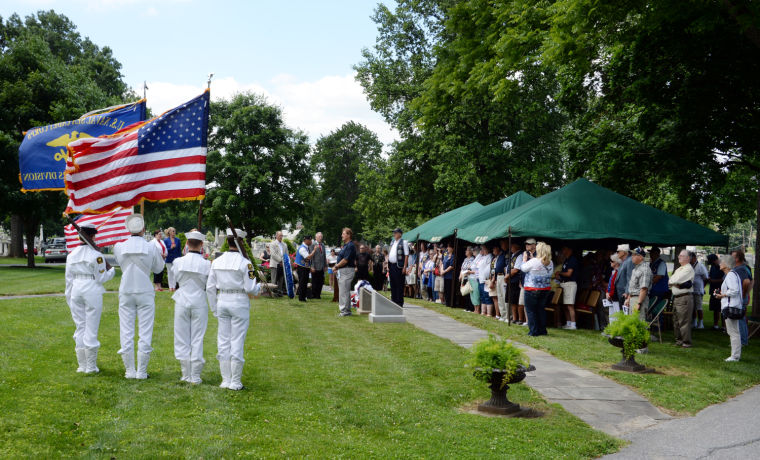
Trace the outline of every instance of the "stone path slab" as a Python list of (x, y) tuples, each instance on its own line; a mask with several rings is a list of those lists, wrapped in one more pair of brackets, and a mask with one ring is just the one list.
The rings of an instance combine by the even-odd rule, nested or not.
[[(661, 421), (671, 419), (669, 415), (663, 413), (644, 398), (626, 387), (594, 373), (558, 359), (547, 353), (518, 343), (514, 343), (526, 352), (531, 362), (536, 368), (535, 372), (528, 373), (525, 382), (540, 393), (547, 401), (558, 404), (594, 428), (614, 436), (620, 437), (656, 425)], [(416, 305), (405, 304), (404, 311), (407, 321), (424, 330), (440, 337), (445, 338), (465, 348), (471, 348), (473, 343), (488, 336), (488, 332), (460, 322), (447, 316)]]
[(746, 459), (757, 458), (760, 454), (760, 425), (758, 425), (757, 411), (760, 406), (760, 387), (756, 386), (727, 402), (705, 408), (693, 417), (669, 420), (644, 430), (628, 432), (622, 437), (631, 441), (630, 445), (617, 453), (602, 458), (619, 460), (658, 459), (666, 460), (685, 459)]

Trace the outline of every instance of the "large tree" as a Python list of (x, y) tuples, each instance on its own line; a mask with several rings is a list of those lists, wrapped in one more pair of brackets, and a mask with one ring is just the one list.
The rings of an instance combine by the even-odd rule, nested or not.
[[(571, 175), (587, 175), (601, 183), (664, 209), (725, 230), (738, 220), (760, 219), (760, 80), (760, 5), (754, 2), (678, 0), (611, 2), (606, 3), (593, 0), (564, 0), (556, 3), (543, 53), (544, 62), (557, 68), (561, 87), (557, 98), (573, 120), (565, 135), (564, 145), (571, 161)], [(755, 283), (755, 312), (760, 300), (760, 283)], [(755, 271), (760, 270), (760, 257), (756, 257)], [(760, 253), (760, 239), (755, 253)]]
[[(398, 182), (399, 173), (414, 172), (409, 182), (398, 184), (402, 187), (423, 184), (410, 199), (425, 206), (411, 206), (414, 220), (435, 215), (474, 201), (489, 203), (522, 189), (535, 195), (564, 184), (567, 179), (560, 149), (561, 131), (567, 119), (552, 97), (558, 90), (555, 74), (538, 59), (549, 13), (548, 2), (508, 2), (507, 6), (485, 1), (401, 0), (394, 10), (379, 4), (373, 18), (378, 25), (379, 35), (375, 47), (363, 51), (363, 61), (356, 66), (358, 80), (363, 86), (373, 108), (382, 114), (401, 134), (403, 141), (390, 152), (384, 183)], [(365, 217), (379, 223), (384, 216), (369, 217), (373, 203), (382, 203), (393, 190), (374, 190), (374, 195), (359, 199)]]
[(263, 96), (251, 93), (240, 93), (231, 99), (212, 103), (210, 115), (209, 153), (207, 160), (207, 182), (209, 186), (205, 203), (207, 222), (223, 228), (227, 226), (224, 216), (228, 214), (234, 224), (242, 227), (250, 237), (257, 235), (271, 235), (288, 223), (294, 223), (301, 217), (312, 186), (311, 171), (308, 163), (309, 145), (307, 136), (301, 132), (292, 130), (285, 125), (280, 108), (267, 102)]
[[(14, 14), (4, 21), (0, 16), (0, 107), (0, 177), (0, 212), (12, 215), (13, 255), (18, 256), (21, 246), (18, 230), (22, 222), (28, 247), (31, 248), (40, 223), (59, 215), (65, 207), (65, 195), (59, 192), (20, 193), (18, 149), (23, 137), (23, 131), (33, 127), (74, 119), (91, 110), (123, 102), (131, 96), (120, 72), (121, 66), (108, 47), (100, 48), (87, 38), (81, 37), (73, 23), (66, 17), (51, 11), (41, 11), (24, 19)], [(28, 266), (34, 266), (33, 250), (28, 252)]]
[[(322, 231), (327, 244), (339, 244), (342, 227), (351, 227), (358, 237), (364, 237), (359, 214), (354, 207), (360, 194), (364, 194), (381, 185), (371, 174), (380, 170), (382, 145), (376, 134), (363, 125), (351, 121), (344, 123), (341, 127), (317, 140), (311, 162), (311, 167), (316, 176), (317, 188), (312, 200), (310, 221), (304, 223), (307, 232)], [(366, 173), (360, 180), (360, 172)]]

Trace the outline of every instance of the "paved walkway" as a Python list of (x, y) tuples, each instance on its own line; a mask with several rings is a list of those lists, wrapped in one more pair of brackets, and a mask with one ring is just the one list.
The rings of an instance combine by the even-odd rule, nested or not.
[(760, 386), (757, 386), (726, 402), (706, 408), (693, 417), (669, 420), (644, 430), (627, 434), (622, 437), (629, 440), (631, 444), (617, 453), (603, 458), (616, 459), (700, 459), (704, 458), (717, 459), (744, 459), (757, 458), (760, 454), (760, 427), (757, 422), (757, 411), (760, 406)]
[[(558, 359), (545, 352), (534, 349), (521, 344), (516, 344), (525, 350), (536, 370), (527, 374), (526, 383), (540, 393), (549, 402), (559, 404), (594, 428), (614, 436), (621, 437), (655, 425), (661, 421), (671, 419), (669, 415), (663, 413), (644, 398), (626, 387), (601, 376)], [(489, 335), (486, 331), (464, 324), (447, 316), (422, 307), (405, 303), (404, 311), (407, 321), (422, 329), (466, 348), (470, 348), (474, 342)]]

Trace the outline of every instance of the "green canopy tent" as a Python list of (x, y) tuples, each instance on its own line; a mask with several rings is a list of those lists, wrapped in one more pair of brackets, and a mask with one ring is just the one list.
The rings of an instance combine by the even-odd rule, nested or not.
[(414, 242), (418, 240), (434, 242), (440, 241), (444, 238), (453, 235), (457, 228), (469, 221), (469, 217), (484, 207), (478, 202), (474, 202), (447, 212), (429, 220), (417, 227), (404, 233), (401, 237), (407, 241)]
[(671, 246), (691, 244), (700, 245), (727, 246), (729, 238), (710, 229), (638, 202), (581, 178), (563, 188), (537, 198), (504, 214), (462, 227), (457, 236), (469, 235), (467, 240), (478, 243), (509, 236), (522, 237), (529, 236), (562, 240), (616, 240), (664, 246)]
[(470, 216), (467, 223), (457, 230), (457, 238), (472, 242), (477, 235), (475, 233), (469, 232), (465, 229), (478, 229), (477, 223), (481, 222), (494, 217), (502, 215), (535, 199), (533, 196), (523, 191), (519, 191), (499, 201), (489, 204)]

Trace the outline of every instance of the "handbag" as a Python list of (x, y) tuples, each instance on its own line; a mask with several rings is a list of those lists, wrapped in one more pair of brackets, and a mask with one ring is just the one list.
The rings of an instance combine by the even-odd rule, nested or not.
[(440, 276), (440, 271), (438, 267), (435, 267), (434, 271), (434, 275), (436, 276)]
[(726, 308), (721, 310), (723, 317), (728, 319), (737, 320), (742, 319), (745, 315), (745, 311), (743, 306), (735, 307), (730, 306), (730, 296), (729, 298), (729, 303)]
[(465, 283), (461, 285), (460, 290), (462, 296), (466, 296), (472, 293), (473, 289), (472, 285), (468, 282), (465, 282)]

